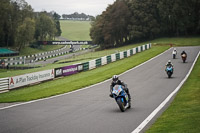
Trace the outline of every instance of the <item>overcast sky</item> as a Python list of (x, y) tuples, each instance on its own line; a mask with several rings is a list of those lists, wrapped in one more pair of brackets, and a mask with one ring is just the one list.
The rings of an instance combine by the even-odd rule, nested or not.
[(104, 11), (105, 11), (109, 4), (113, 4), (115, 0), (24, 0), (30, 5), (31, 5), (35, 12), (36, 11), (44, 11), (44, 10), (49, 12), (50, 11), (54, 11), (60, 15), (65, 14), (71, 14), (75, 12), (82, 13), (84, 13), (88, 15), (92, 15), (94, 16), (99, 15)]

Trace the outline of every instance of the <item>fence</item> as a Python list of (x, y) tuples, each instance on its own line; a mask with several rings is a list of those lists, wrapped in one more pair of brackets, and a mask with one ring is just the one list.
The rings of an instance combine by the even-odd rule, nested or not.
[(151, 48), (151, 44), (147, 44), (145, 45), (139, 46), (135, 48), (125, 51), (113, 54), (96, 59), (86, 62), (80, 64), (76, 64), (59, 68), (37, 72), (33, 73), (16, 76), (13, 77), (3, 78), (0, 79), (0, 91), (5, 90), (13, 89), (35, 83), (53, 79), (62, 76), (67, 76), (78, 73), (82, 71), (87, 71), (110, 63), (116, 61), (133, 55), (139, 52), (141, 52)]

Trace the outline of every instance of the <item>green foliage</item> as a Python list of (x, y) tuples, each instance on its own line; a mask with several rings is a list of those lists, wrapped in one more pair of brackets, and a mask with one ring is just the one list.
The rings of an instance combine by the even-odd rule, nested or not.
[(17, 30), (17, 38), (16, 38), (19, 49), (17, 50), (21, 51), (22, 47), (23, 48), (32, 41), (34, 36), (35, 30), (35, 21), (29, 18), (26, 18), (22, 24), (22, 25), (19, 26)]
[(111, 5), (99, 16), (95, 20), (92, 24), (90, 35), (92, 39), (92, 41), (96, 43), (101, 45), (101, 48), (113, 47), (117, 45), (122, 45), (127, 43), (131, 43), (140, 41), (152, 39), (163, 36), (172, 37), (194, 35), (200, 34), (200, 1), (196, 0), (136, 0), (117, 0)]
[(131, 13), (128, 8), (128, 7), (124, 1), (117, 1), (112, 5), (111, 5), (108, 7), (106, 12), (103, 12), (103, 14), (97, 17), (95, 22), (92, 23), (92, 27), (90, 30), (90, 35), (94, 43), (100, 44), (102, 48), (106, 48), (123, 45), (123, 44), (128, 42), (128, 28), (127, 26), (129, 22)]
[(36, 20), (36, 32), (35, 36), (37, 40), (43, 41), (52, 40), (55, 36), (57, 32), (56, 26), (54, 21), (44, 12), (45, 13), (40, 13), (40, 15)]
[(58, 18), (59, 20), (59, 15), (55, 13), (53, 14), (45, 12), (38, 13), (34, 13), (32, 7), (24, 0), (1, 0), (0, 3), (0, 46), (3, 47), (14, 47), (17, 49), (15, 50), (20, 50), (30, 43), (39, 39), (40, 39), (40, 41), (48, 40), (52, 40), (56, 37), (54, 36), (59, 36), (61, 33), (60, 24)]

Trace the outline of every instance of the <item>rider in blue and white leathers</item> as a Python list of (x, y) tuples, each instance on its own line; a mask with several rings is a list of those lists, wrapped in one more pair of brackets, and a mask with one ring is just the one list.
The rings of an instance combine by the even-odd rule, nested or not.
[(172, 62), (171, 64), (171, 60), (167, 60), (169, 61), (167, 62), (165, 70), (166, 70), (167, 67), (172, 67), (172, 75), (173, 73), (174, 68)]
[(131, 97), (129, 91), (129, 89), (128, 89), (126, 84), (120, 80), (119, 79), (117, 75), (115, 75), (112, 77), (112, 81), (110, 87), (110, 93), (111, 91), (110, 97), (113, 97), (112, 93), (113, 89), (114, 86), (117, 85), (121, 85), (123, 89), (124, 89), (127, 94), (129, 98), (129, 101), (131, 101)]

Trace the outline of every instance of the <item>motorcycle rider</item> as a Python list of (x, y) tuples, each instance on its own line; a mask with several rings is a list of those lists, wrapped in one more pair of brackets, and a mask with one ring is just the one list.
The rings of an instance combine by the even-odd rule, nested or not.
[(175, 47), (172, 53), (174, 59), (177, 54), (177, 51)]
[(174, 68), (172, 62), (171, 64), (171, 60), (168, 60), (167, 64), (166, 65), (165, 72), (167, 67), (172, 67), (172, 75), (173, 73)]
[(181, 56), (185, 54), (187, 58), (187, 53), (184, 51), (182, 51)]
[(116, 85), (122, 85), (122, 87), (125, 91), (127, 94), (129, 98), (129, 103), (131, 101), (131, 97), (129, 91), (129, 89), (128, 89), (126, 84), (120, 80), (119, 81), (119, 77), (116, 75), (115, 75), (112, 77), (112, 81), (110, 87), (110, 93), (111, 91), (110, 97), (114, 98), (113, 97), (112, 92), (113, 91), (113, 87)]

